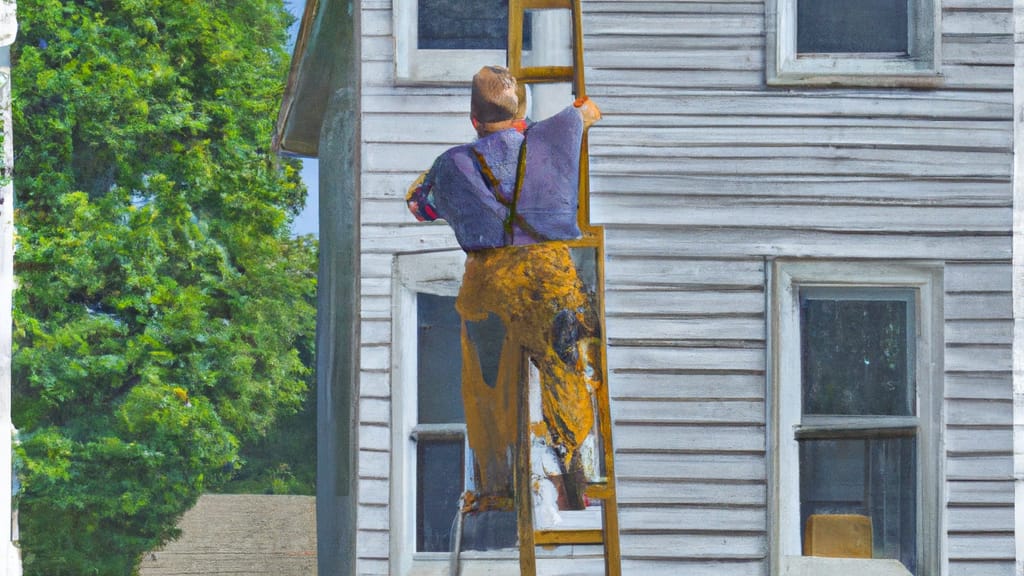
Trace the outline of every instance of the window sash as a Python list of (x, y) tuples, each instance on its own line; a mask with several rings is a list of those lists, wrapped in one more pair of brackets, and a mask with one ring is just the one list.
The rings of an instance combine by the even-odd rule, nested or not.
[(464, 440), (466, 433), (465, 424), (459, 424), (418, 424), (413, 427), (410, 437), (413, 441), (426, 440)]
[[(825, 287), (801, 286), (798, 291), (800, 307), (801, 362), (811, 357), (811, 351), (804, 348), (815, 338), (804, 334), (805, 322), (811, 323), (811, 303), (832, 303), (837, 307), (847, 304), (866, 303), (890, 303), (901, 302), (905, 307), (905, 313), (902, 318), (903, 342), (901, 369), (905, 371), (901, 380), (902, 385), (897, 395), (890, 395), (889, 400), (898, 400), (898, 406), (909, 411), (906, 415), (914, 416), (918, 414), (916, 377), (917, 331), (916, 293), (911, 289), (876, 287), (869, 288), (847, 287)], [(838, 412), (810, 411), (807, 406), (802, 406), (802, 412), (804, 420), (810, 416), (839, 415), (854, 415), (849, 412)], [(806, 365), (801, 364), (801, 400), (806, 400), (808, 382), (802, 380), (808, 373)], [(877, 412), (876, 416), (894, 416), (898, 414)], [(877, 396), (876, 400), (885, 399), (885, 396)], [(861, 412), (857, 415), (870, 415)], [(867, 310), (861, 309), (863, 315)]]
[(924, 576), (917, 568), (921, 543), (918, 533), (923, 523), (923, 508), (919, 493), (922, 487), (918, 438), (913, 436), (805, 440), (800, 442), (799, 461), (801, 478), (799, 530), (806, 537), (806, 523), (811, 514), (861, 514), (870, 518), (873, 532), (872, 559), (897, 559), (920, 576)]
[(418, 0), (394, 0), (393, 9), (393, 30), (395, 42), (395, 79), (397, 84), (416, 84), (421, 83), (467, 85), (470, 81), (473, 73), (483, 66), (505, 61), (505, 50), (461, 50), (445, 49), (421, 50), (418, 46)]
[[(458, 435), (464, 428), (464, 424), (419, 424), (417, 418), (417, 292), (446, 296), (457, 296), (464, 270), (465, 253), (458, 249), (431, 252), (400, 254), (396, 256), (392, 270), (392, 303), (391, 412), (391, 474), (389, 480), (389, 573), (398, 576), (420, 575), (444, 576), (448, 574), (450, 552), (416, 552), (416, 475), (417, 439), (443, 438)], [(512, 573), (519, 569), (514, 549), (490, 551), (463, 551), (463, 572)], [(467, 446), (466, 466), (472, 466), (472, 455)], [(571, 552), (558, 552), (558, 557)]]

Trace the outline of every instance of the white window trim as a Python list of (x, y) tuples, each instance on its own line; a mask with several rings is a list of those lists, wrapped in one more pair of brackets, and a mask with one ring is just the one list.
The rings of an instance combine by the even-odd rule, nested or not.
[(772, 574), (830, 573), (863, 576), (869, 573), (897, 575), (902, 565), (872, 560), (848, 563), (850, 571), (834, 571), (820, 559), (803, 557), (799, 525), (799, 452), (793, 429), (801, 420), (800, 378), (799, 287), (819, 286), (862, 288), (912, 288), (917, 290), (917, 348), (916, 359), (919, 429), (918, 465), (919, 481), (918, 539), (919, 574), (923, 576), (946, 574), (948, 565), (944, 534), (945, 525), (943, 415), (943, 285), (941, 264), (914, 262), (832, 262), (776, 260), (768, 269), (769, 348), (770, 352), (768, 413), (769, 437), (770, 526)]
[(941, 86), (941, 0), (916, 0), (911, 3), (912, 12), (908, 16), (908, 32), (909, 58), (892, 58), (853, 54), (831, 54), (798, 56), (796, 48), (797, 40), (797, 0), (766, 0), (766, 80), (768, 85), (791, 86), (854, 86), (927, 88)]

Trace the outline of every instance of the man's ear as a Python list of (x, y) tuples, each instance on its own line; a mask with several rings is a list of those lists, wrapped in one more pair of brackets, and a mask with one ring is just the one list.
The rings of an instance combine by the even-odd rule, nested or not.
[(471, 122), (473, 127), (475, 131), (479, 133), (481, 126), (480, 122), (478, 121), (476, 117), (472, 116), (471, 117)]

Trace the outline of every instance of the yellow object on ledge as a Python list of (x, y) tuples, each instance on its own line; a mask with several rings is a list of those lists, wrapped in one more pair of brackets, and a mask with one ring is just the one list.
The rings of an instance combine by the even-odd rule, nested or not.
[(872, 522), (869, 516), (850, 514), (819, 514), (808, 517), (804, 537), (804, 556), (812, 556), (842, 558), (871, 558), (873, 546), (872, 537)]

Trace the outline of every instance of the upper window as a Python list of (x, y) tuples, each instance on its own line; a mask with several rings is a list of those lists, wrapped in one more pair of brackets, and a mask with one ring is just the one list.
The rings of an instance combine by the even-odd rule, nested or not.
[[(485, 65), (504, 64), (507, 41), (507, 0), (394, 0), (394, 27), (396, 51), (396, 78), (398, 82), (421, 82), (439, 84), (467, 84), (475, 72)], [(524, 49), (529, 49), (529, 25), (524, 36)]]
[(767, 80), (769, 84), (788, 85), (823, 85), (907, 86), (918, 87), (937, 85), (941, 80), (938, 70), (940, 38), (938, 27), (940, 5), (933, 0), (768, 0)]
[[(468, 85), (473, 75), (484, 65), (505, 65), (508, 28), (508, 0), (393, 0), (396, 82), (418, 84), (453, 84)], [(571, 22), (567, 10), (534, 9), (525, 11), (523, 21), (523, 66), (567, 65), (571, 62), (570, 41)]]
[(815, 556), (875, 559), (894, 574), (936, 574), (941, 506), (939, 497), (942, 478), (939, 453), (941, 374), (936, 356), (941, 338), (939, 279), (929, 269), (862, 264), (781, 263), (776, 265), (775, 371), (773, 394), (773, 417), (776, 452), (774, 480), (777, 484), (775, 547), (778, 574), (813, 566)]
[[(416, 0), (417, 12), (417, 48), (425, 50), (480, 50), (505, 51), (507, 44), (507, 0), (475, 0), (471, 3), (464, 0)], [(529, 49), (530, 40), (529, 27), (524, 30), (524, 48)]]

